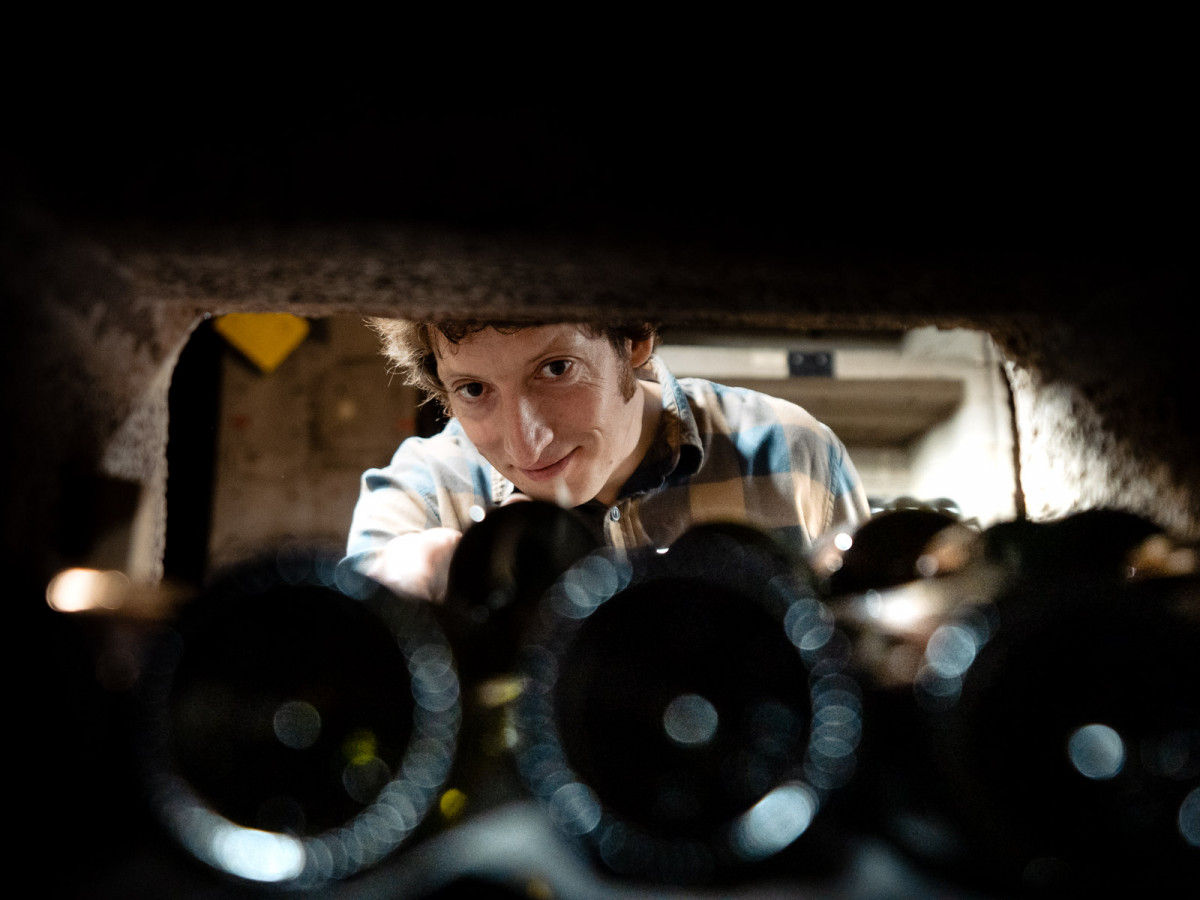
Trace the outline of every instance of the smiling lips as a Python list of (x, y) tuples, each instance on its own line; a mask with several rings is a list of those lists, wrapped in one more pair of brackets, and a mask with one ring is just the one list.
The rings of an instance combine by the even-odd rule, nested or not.
[(557, 461), (542, 467), (529, 469), (520, 468), (522, 475), (534, 482), (540, 482), (548, 480), (557, 476), (563, 472), (576, 451), (574, 449)]

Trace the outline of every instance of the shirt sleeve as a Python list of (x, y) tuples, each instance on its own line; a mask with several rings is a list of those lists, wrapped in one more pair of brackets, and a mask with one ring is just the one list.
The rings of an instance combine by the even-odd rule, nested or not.
[(402, 443), (386, 467), (369, 469), (362, 474), (359, 497), (353, 514), (343, 566), (364, 572), (393, 537), (437, 527), (448, 527), (463, 532), (476, 515), (494, 505), (497, 489), (495, 474), (453, 422), (444, 431), (430, 438), (409, 438)]
[(774, 397), (766, 397), (765, 402), (770, 413), (763, 416), (774, 420), (763, 431), (765, 442), (778, 441), (787, 447), (787, 459), (780, 458), (777, 465), (780, 470), (786, 467), (790, 472), (795, 514), (803, 533), (803, 545), (810, 546), (820, 536), (833, 529), (852, 531), (871, 514), (861, 479), (843, 443), (831, 429), (794, 404)]
[(681, 411), (681, 427), (694, 433), (700, 456), (699, 465), (679, 485), (686, 484), (689, 520), (696, 522), (723, 519), (748, 522), (779, 535), (786, 543), (804, 549), (832, 527), (852, 529), (869, 516), (869, 508), (861, 480), (841, 440), (829, 428), (795, 403), (741, 387), (731, 387), (689, 377), (678, 381), (686, 395), (687, 409)]
[(832, 432), (827, 429), (830, 438), (829, 487), (831, 498), (830, 514), (825, 525), (826, 531), (836, 528), (852, 531), (870, 517), (870, 508), (861, 479), (844, 445)]

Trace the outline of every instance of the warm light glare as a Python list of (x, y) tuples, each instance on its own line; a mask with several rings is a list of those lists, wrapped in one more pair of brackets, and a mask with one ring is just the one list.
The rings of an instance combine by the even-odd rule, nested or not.
[(921, 591), (921, 585), (917, 584), (907, 588), (890, 591), (885, 595), (876, 591), (869, 591), (865, 601), (866, 612), (890, 630), (908, 631), (934, 614), (935, 606), (928, 596)]
[(58, 612), (73, 613), (114, 609), (119, 607), (129, 583), (127, 577), (119, 572), (80, 568), (75, 568), (62, 571), (52, 579), (47, 588), (47, 603)]
[(523, 680), (517, 677), (509, 677), (493, 678), (480, 685), (477, 691), (477, 699), (484, 707), (491, 708), (500, 707), (513, 702), (520, 696), (524, 686)]

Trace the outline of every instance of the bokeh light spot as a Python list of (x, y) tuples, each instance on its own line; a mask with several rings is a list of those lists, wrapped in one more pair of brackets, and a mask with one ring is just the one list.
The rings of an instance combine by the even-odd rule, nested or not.
[(762, 859), (784, 849), (807, 830), (817, 811), (818, 803), (815, 793), (805, 784), (791, 783), (775, 788), (739, 818), (734, 827), (734, 847), (744, 859)]
[(978, 646), (970, 629), (962, 625), (952, 624), (939, 627), (930, 638), (926, 651), (926, 658), (930, 667), (943, 677), (952, 678), (962, 676), (972, 664), (978, 650)]
[(663, 726), (669, 738), (680, 746), (702, 746), (708, 744), (715, 736), (719, 723), (719, 717), (716, 709), (711, 702), (696, 694), (688, 693), (674, 698), (667, 706), (663, 715)]
[(320, 736), (321, 728), (321, 716), (314, 706), (304, 701), (295, 700), (286, 702), (277, 709), (273, 717), (274, 732), (278, 740), (287, 747), (294, 749), (305, 749), (314, 745)]
[(356, 729), (349, 734), (343, 743), (342, 747), (343, 755), (350, 764), (364, 764), (376, 756), (377, 752), (378, 742), (374, 733), (367, 729)]
[(280, 882), (295, 878), (303, 871), (305, 856), (303, 845), (299, 840), (290, 836), (244, 828), (228, 824), (214, 830), (211, 840), (211, 851), (219, 866), (234, 875), (258, 882)]
[(468, 799), (464, 792), (456, 788), (450, 788), (442, 794), (439, 800), (439, 811), (447, 821), (453, 821), (460, 817), (467, 807)]
[(1191, 846), (1200, 848), (1200, 788), (1195, 788), (1187, 794), (1181, 805), (1178, 817), (1178, 828), (1185, 841)]
[(1089, 779), (1098, 780), (1106, 780), (1115, 777), (1123, 768), (1126, 755), (1125, 745), (1119, 734), (1111, 727), (1101, 724), (1089, 724), (1073, 731), (1068, 741), (1068, 755), (1072, 764), (1078, 772)]

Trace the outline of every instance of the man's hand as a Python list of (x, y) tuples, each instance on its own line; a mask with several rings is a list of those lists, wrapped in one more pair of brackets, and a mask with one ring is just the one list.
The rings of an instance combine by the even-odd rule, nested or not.
[(424, 531), (402, 535), (390, 540), (366, 572), (368, 576), (399, 593), (440, 603), (445, 597), (450, 562), (462, 533), (449, 528), (439, 527)]

